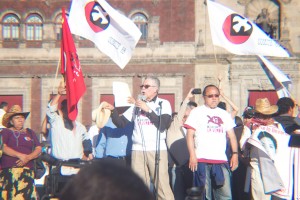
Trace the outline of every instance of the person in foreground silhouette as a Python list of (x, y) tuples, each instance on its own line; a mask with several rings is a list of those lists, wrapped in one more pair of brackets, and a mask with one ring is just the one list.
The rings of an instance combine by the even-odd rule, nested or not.
[(79, 173), (72, 178), (64, 188), (59, 199), (62, 200), (96, 200), (94, 199), (101, 200), (154, 200), (154, 198), (149, 190), (142, 180), (138, 175), (137, 175), (129, 168), (115, 163), (110, 160), (96, 160), (82, 168)]

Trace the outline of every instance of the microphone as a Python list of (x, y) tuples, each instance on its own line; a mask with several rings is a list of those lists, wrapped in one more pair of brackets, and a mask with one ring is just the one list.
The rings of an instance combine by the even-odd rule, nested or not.
[[(145, 101), (146, 100), (146, 96), (142, 94), (139, 94), (137, 98), (139, 100)], [(135, 114), (138, 115), (141, 109), (139, 107), (135, 107)]]
[(139, 94), (138, 96), (138, 100), (146, 101), (146, 96), (142, 94)]

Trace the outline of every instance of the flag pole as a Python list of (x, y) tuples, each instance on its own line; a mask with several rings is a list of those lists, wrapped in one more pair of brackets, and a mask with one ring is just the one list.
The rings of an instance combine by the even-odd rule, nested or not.
[(56, 72), (54, 81), (52, 87), (52, 94), (54, 94), (54, 89), (56, 82), (58, 74), (58, 69), (60, 65), (61, 60), (61, 56), (60, 55), (57, 65)]

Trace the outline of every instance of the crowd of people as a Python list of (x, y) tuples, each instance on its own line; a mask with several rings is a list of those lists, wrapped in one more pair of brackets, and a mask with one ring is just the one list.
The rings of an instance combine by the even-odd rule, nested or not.
[[(70, 120), (68, 116), (67, 100), (60, 101), (66, 90), (64, 84), (59, 84), (57, 94), (49, 101), (43, 126), (44, 142), (40, 141), (34, 131), (24, 126), (29, 113), (23, 111), (19, 105), (14, 105), (9, 108), (7, 102), (0, 103), (0, 118), (1, 154), (0, 185), (1, 199), (42, 199), (35, 186), (34, 162), (43, 151), (53, 159), (44, 163), (50, 167), (49, 177), (52, 173), (71, 177), (56, 196), (61, 199), (132, 199), (186, 200), (190, 199), (205, 200), (243, 200), (300, 199), (299, 185), (300, 181), (300, 153), (299, 148), (300, 118), (295, 116), (297, 106), (293, 99), (288, 97), (280, 98), (275, 106), (266, 98), (257, 99), (254, 107), (247, 107), (244, 111), (242, 117), (237, 116), (238, 108), (223, 92), (221, 88), (214, 85), (207, 85), (202, 92), (204, 104), (199, 106), (193, 100), (194, 96), (192, 87), (183, 100), (177, 113), (173, 113), (169, 101), (159, 97), (160, 82), (157, 77), (148, 75), (140, 86), (142, 98), (127, 97), (131, 106), (124, 111), (107, 102), (103, 102), (91, 112), (94, 125), (88, 128), (79, 122)], [(84, 165), (74, 173), (66, 174), (66, 167), (62, 173), (63, 163), (80, 163), (84, 161)], [(49, 149), (41, 150), (46, 142)], [(226, 102), (221, 102), (222, 97)]]

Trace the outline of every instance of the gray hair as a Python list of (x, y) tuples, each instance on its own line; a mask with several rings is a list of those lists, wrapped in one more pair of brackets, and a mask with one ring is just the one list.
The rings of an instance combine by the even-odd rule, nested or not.
[(152, 75), (147, 75), (149, 76), (146, 76), (145, 80), (148, 79), (153, 80), (158, 88), (159, 91), (160, 87), (160, 81), (157, 77)]

